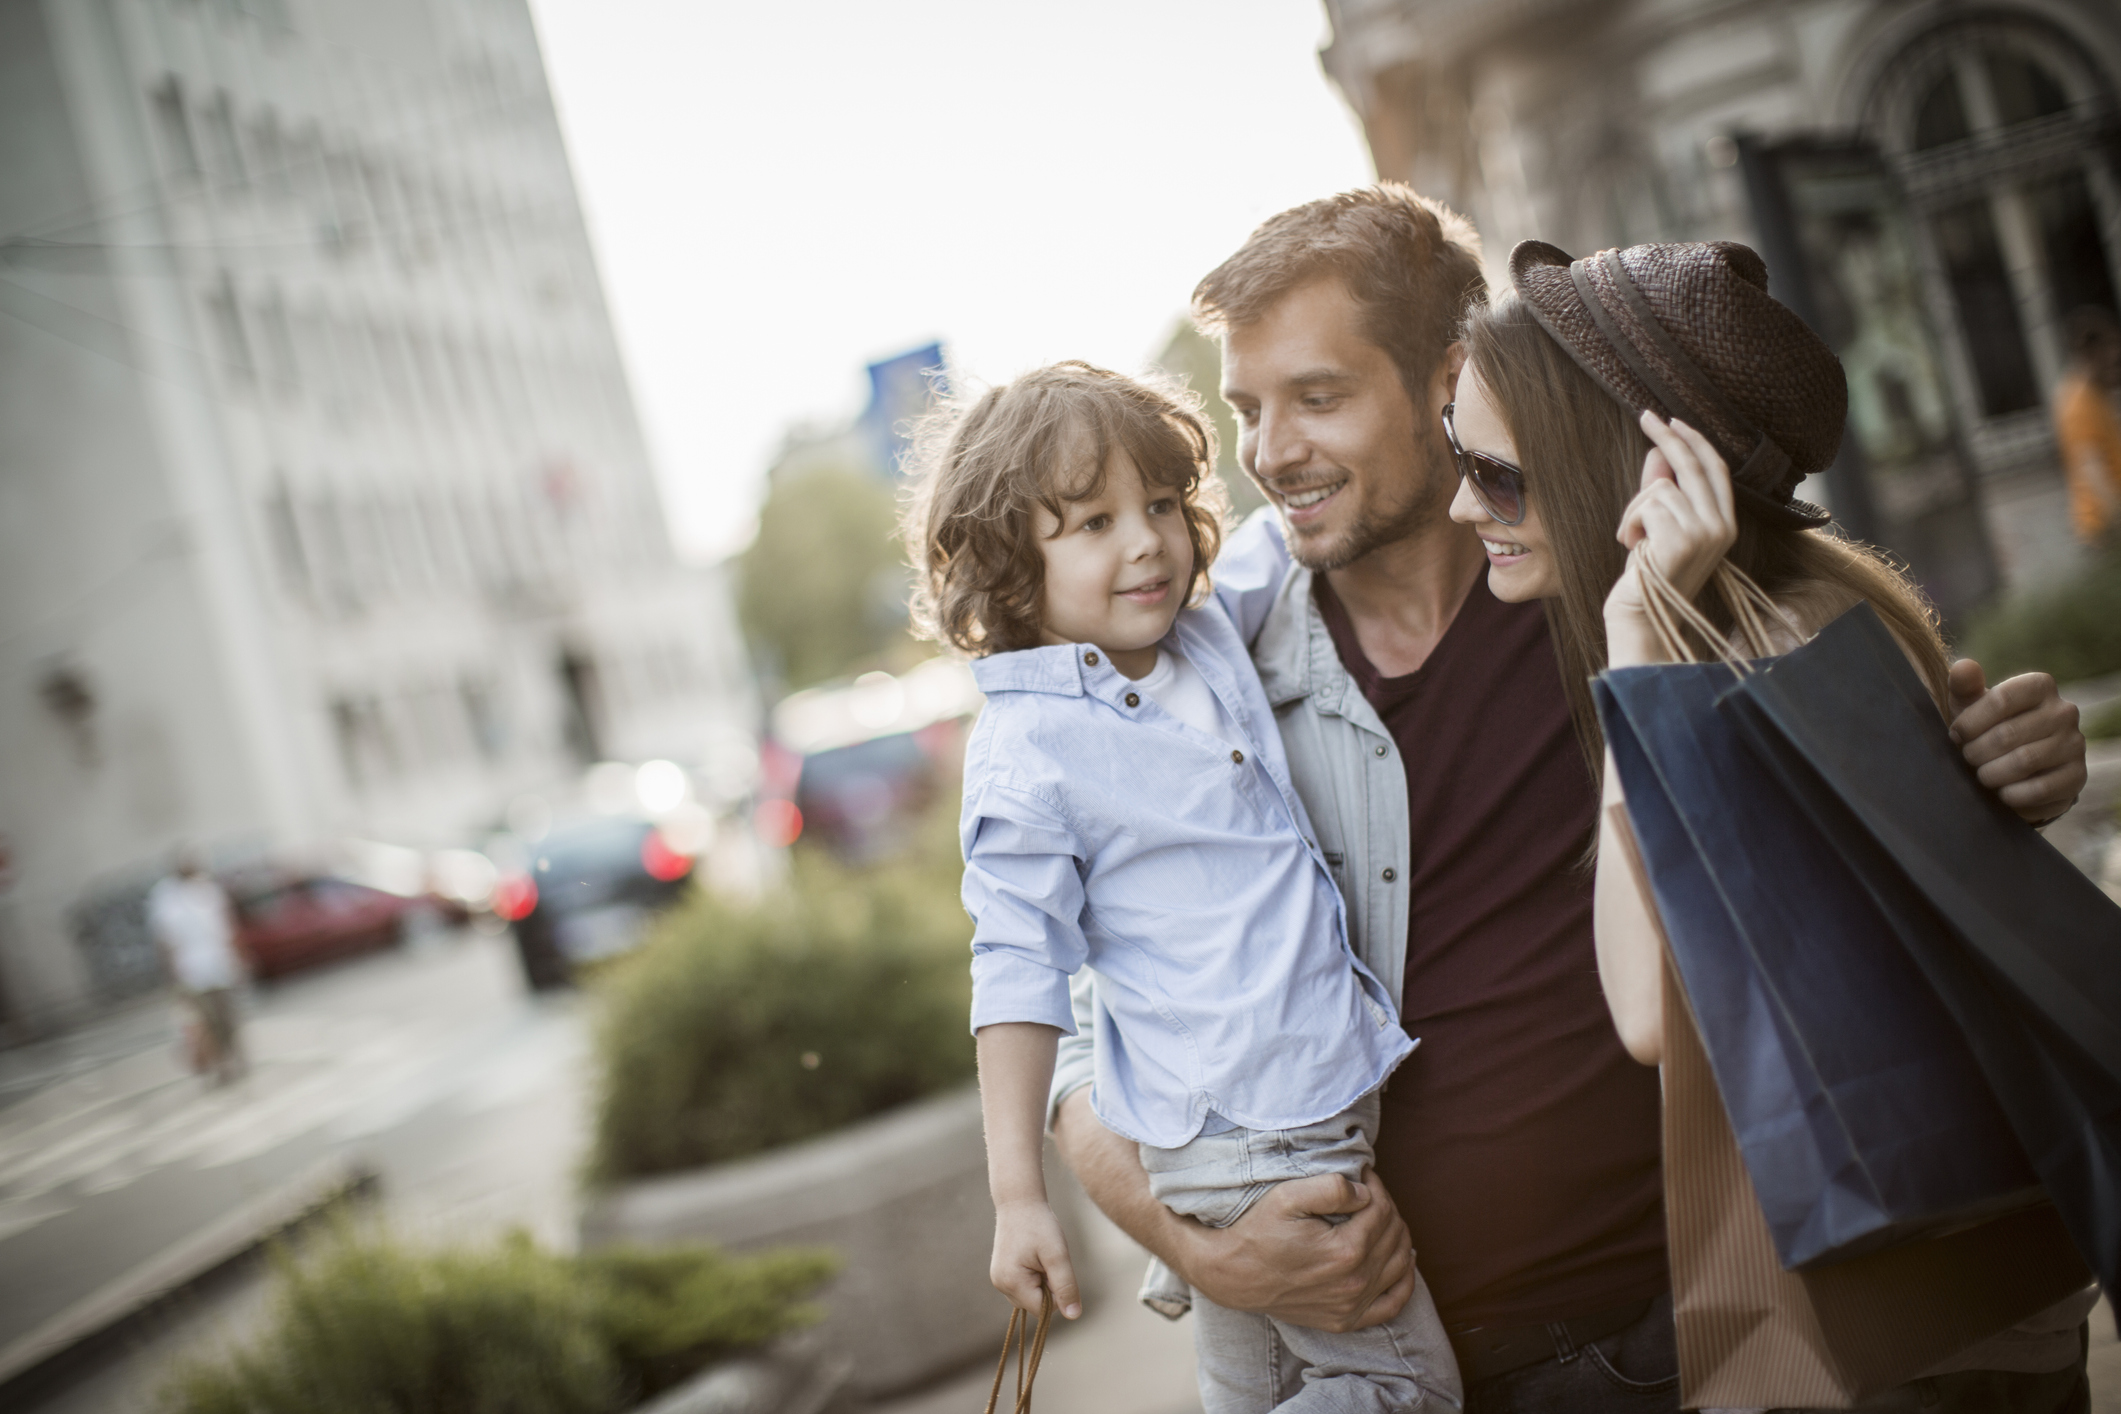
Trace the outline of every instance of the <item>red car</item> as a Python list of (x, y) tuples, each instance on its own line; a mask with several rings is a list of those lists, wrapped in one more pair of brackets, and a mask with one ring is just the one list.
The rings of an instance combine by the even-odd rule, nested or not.
[(223, 880), (238, 915), (238, 946), (255, 978), (268, 978), (341, 957), (394, 946), (402, 936), (406, 914), (422, 902), (330, 876), (270, 875)]

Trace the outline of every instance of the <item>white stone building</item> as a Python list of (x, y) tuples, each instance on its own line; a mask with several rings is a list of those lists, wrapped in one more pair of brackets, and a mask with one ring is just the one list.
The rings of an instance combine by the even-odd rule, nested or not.
[(712, 729), (754, 725), (758, 708), (720, 580), (674, 562), (523, 0), (0, 0), (0, 850), (0, 1019), (33, 1030), (93, 1001), (95, 985), (73, 936), (83, 900), (193, 840), (222, 857), (297, 853), (348, 835), (421, 846), (475, 839), (517, 793), (569, 779), (596, 758), (697, 760)]
[(2121, 120), (2121, 5), (2105, 0), (1324, 0), (1335, 33), (1322, 62), (1362, 120), (1379, 175), (1401, 178), (1475, 217), (1496, 275), (1515, 241), (1537, 235), (1577, 255), (1647, 239), (1739, 239), (1768, 259), (1772, 291), (1800, 309), (1838, 350), (1851, 376), (1851, 437), (1822, 494), (1847, 523), (1906, 554), (1948, 612), (1963, 612), (1997, 588), (2041, 581), (2076, 561), (2046, 405), (2062, 364), (2061, 322), (2081, 305), (2115, 306), (2121, 283)]

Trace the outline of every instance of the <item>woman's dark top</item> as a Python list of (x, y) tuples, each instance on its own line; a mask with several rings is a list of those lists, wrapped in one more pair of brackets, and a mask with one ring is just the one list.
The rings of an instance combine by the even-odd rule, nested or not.
[(1576, 738), (1541, 606), (1496, 601), (1483, 572), (1428, 661), (1415, 673), (1386, 679), (1363, 655), (1346, 612), (1321, 574), (1314, 578), (1317, 602), (1341, 659), (1399, 746), (1407, 776), (1412, 868), (1402, 1020), (1421, 1045), (1388, 1083), (1378, 1139), (1378, 1171), (1411, 1229), (1418, 1263), (1451, 1330), (1575, 1318), (1657, 1293), (1668, 1287), (1661, 1194), (1658, 1072), (1627, 1057), (1610, 1020), (1595, 970), (1591, 873), (1582, 865), (1598, 802)]

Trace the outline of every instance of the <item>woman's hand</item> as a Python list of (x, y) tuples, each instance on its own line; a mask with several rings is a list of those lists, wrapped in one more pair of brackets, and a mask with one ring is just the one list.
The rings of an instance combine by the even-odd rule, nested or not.
[(1665, 661), (1666, 656), (1649, 625), (1639, 563), (1646, 557), (1681, 594), (1691, 599), (1706, 583), (1737, 537), (1737, 521), (1729, 473), (1725, 461), (1703, 434), (1679, 420), (1667, 423), (1646, 409), (1639, 423), (1654, 445), (1644, 462), (1641, 488), (1624, 513), (1617, 532), (1618, 541), (1632, 551), (1626, 568), (1609, 594), (1605, 607), (1611, 666)]

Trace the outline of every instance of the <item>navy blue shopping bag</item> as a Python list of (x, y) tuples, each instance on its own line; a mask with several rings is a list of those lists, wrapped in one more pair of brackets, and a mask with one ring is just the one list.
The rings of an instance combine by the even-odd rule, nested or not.
[(1740, 683), (1728, 665), (1668, 665), (1609, 671), (1595, 684), (1600, 715), (1627, 797), (1629, 815), (1683, 985), (1694, 1009), (1715, 1079), (1781, 1263), (1791, 1269), (1831, 1262), (2009, 1212), (2040, 1201), (2038, 1179), (1987, 1082), (1974, 1049), (1848, 858), (1820, 830), (1720, 704)]
[(2110, 1290), (2121, 1284), (2121, 909), (1977, 782), (1954, 746), (1920, 681), (1875, 613), (1859, 605), (1805, 646), (1751, 677), (1719, 704), (1834, 853), (1845, 859), (1966, 1040), (2081, 1253)]

